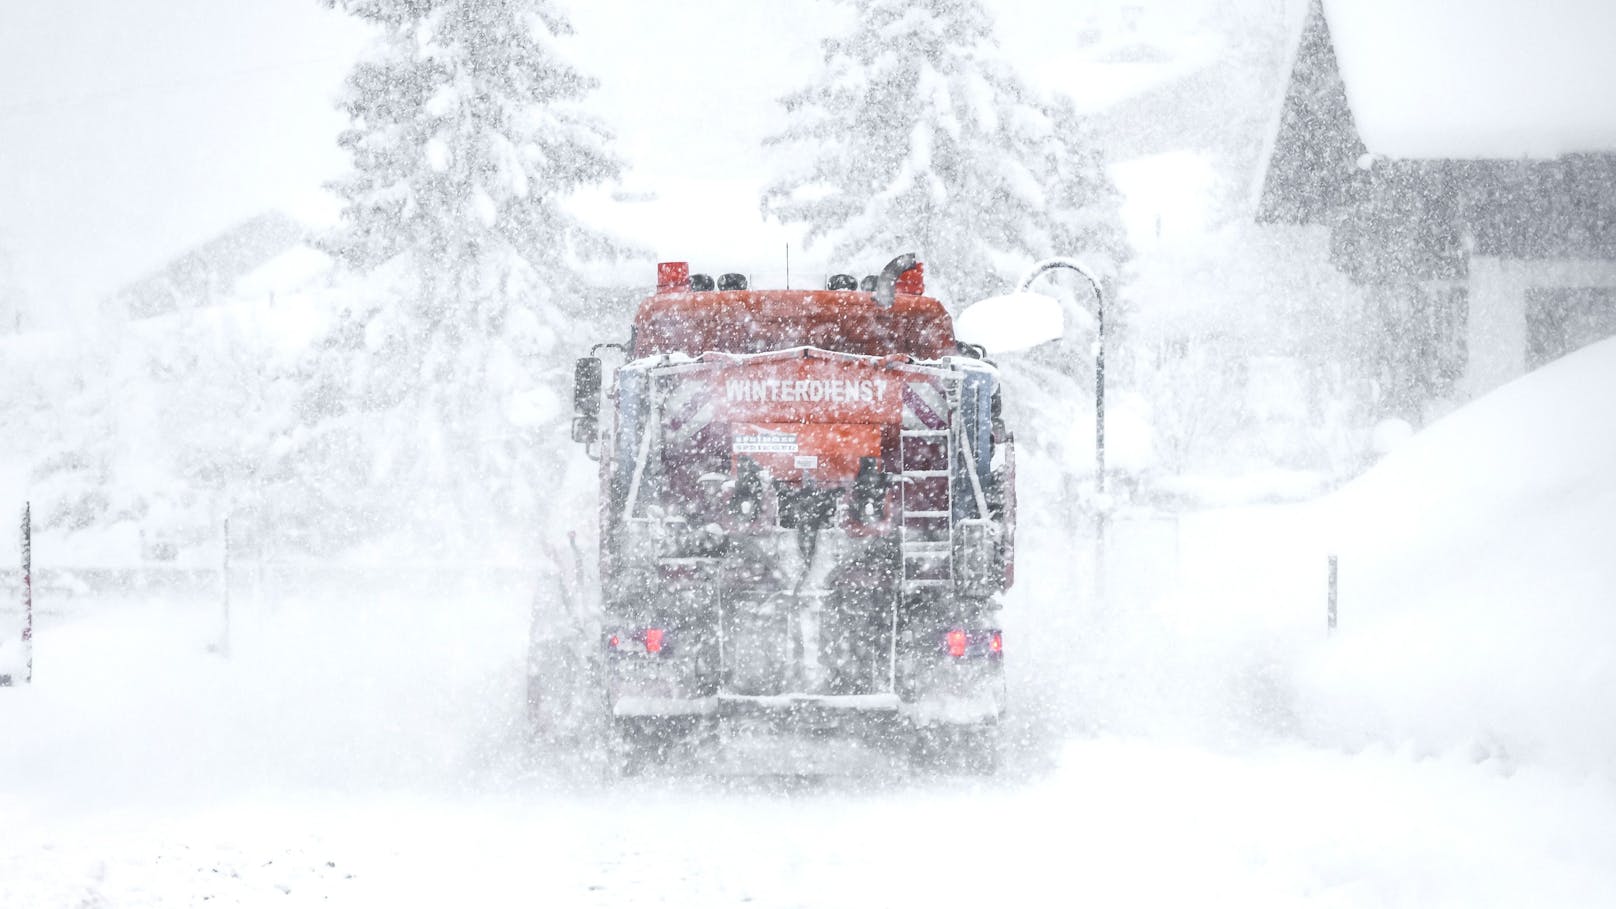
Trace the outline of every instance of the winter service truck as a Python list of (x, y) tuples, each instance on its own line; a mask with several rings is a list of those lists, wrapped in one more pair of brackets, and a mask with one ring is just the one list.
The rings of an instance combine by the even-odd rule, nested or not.
[(1005, 698), (1000, 598), (1012, 583), (1015, 510), (1013, 439), (1002, 421), (997, 371), (980, 349), (958, 342), (945, 306), (925, 293), (923, 265), (909, 253), (862, 280), (835, 274), (822, 289), (751, 289), (743, 274), (693, 275), (684, 261), (659, 263), (656, 290), (639, 304), (628, 344), (597, 344), (620, 352), (607, 383), (597, 355), (577, 362), (572, 435), (599, 461), (599, 614), (596, 671), (614, 759), (625, 773), (701, 751), (743, 769), (819, 773), (868, 757), (993, 772)]

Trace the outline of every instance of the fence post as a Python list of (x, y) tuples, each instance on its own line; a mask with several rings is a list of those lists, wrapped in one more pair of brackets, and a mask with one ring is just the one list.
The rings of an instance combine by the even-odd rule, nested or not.
[(1328, 557), (1328, 588), (1327, 611), (1327, 628), (1329, 632), (1333, 633), (1337, 625), (1338, 573), (1338, 557), (1331, 553)]
[(228, 657), (230, 649), (230, 613), (231, 609), (230, 584), (230, 557), (231, 553), (230, 524), (228, 514), (223, 520), (223, 545), (221, 573), (223, 625), (219, 648), (221, 655)]
[(21, 636), (21, 641), (25, 659), (24, 682), (31, 684), (33, 664), (33, 648), (32, 644), (33, 624), (31, 566), (31, 502), (25, 502), (21, 525), (21, 563), (23, 587), (24, 623)]
[(267, 559), (262, 524), (259, 523), (258, 540), (256, 548), (256, 570), (253, 602), (255, 607), (262, 613), (266, 608), (266, 565)]

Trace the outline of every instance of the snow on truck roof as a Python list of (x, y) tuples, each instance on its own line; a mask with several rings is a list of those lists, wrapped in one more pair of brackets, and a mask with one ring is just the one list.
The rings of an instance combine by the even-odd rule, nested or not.
[(656, 293), (642, 301), (634, 320), (634, 357), (676, 352), (697, 354), (705, 352), (754, 353), (807, 345), (840, 352), (865, 355), (907, 354), (918, 359), (937, 359), (956, 352), (952, 321), (939, 300), (923, 295), (897, 293), (890, 308), (881, 308), (871, 292), (838, 290), (761, 290), (681, 291)]
[(1370, 152), (1395, 158), (1551, 158), (1570, 153), (1616, 150), (1616, 4), (1608, 0), (1492, 0), (1476, 3), (1428, 0), (1325, 0), (1324, 9), (1341, 74), (1360, 136)]

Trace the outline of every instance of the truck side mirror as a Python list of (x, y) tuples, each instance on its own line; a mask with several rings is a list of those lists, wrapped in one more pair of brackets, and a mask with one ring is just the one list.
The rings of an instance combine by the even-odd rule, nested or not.
[(601, 359), (592, 356), (578, 359), (575, 365), (574, 404), (574, 414), (571, 433), (573, 441), (591, 445), (598, 440), (598, 432), (602, 370)]

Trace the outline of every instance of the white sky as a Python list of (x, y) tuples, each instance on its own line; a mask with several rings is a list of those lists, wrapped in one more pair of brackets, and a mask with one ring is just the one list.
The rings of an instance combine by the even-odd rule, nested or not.
[[(90, 311), (94, 301), (219, 231), (266, 208), (310, 209), (319, 197), (319, 186), (348, 163), (333, 141), (343, 123), (333, 101), (350, 62), (369, 37), (362, 25), (311, 0), (11, 0), (0, 6), (0, 246), (8, 249), (37, 324), (49, 326)], [(662, 190), (672, 198), (715, 199), (710, 222), (731, 231), (718, 242), (741, 259), (776, 256), (790, 234), (760, 220), (754, 193), (764, 155), (757, 142), (780, 122), (776, 97), (807, 79), (818, 61), (817, 42), (835, 8), (823, 0), (702, 0), (697, 6), (642, 0), (564, 2), (579, 34), (569, 43), (582, 66), (603, 81), (595, 108), (610, 122), (633, 169), (628, 190)], [(1077, 9), (1059, 0), (991, 0), (1005, 50), (1033, 73), (1041, 61), (1072, 51), (1084, 17), (1099, 8), (1115, 16), (1138, 4), (1105, 0)], [(691, 229), (648, 217), (637, 238), (672, 256)], [(1171, 0), (1150, 4), (1153, 17), (1176, 10), (1203, 12), (1213, 0)]]
[(332, 140), (342, 121), (330, 102), (360, 40), (353, 22), (304, 0), (57, 0), (49, 3), (6, 2), (0, 12), (0, 242), (13, 251), (17, 278), (35, 311), (49, 322), (161, 264), (169, 256), (256, 212), (304, 197), (343, 161)]

